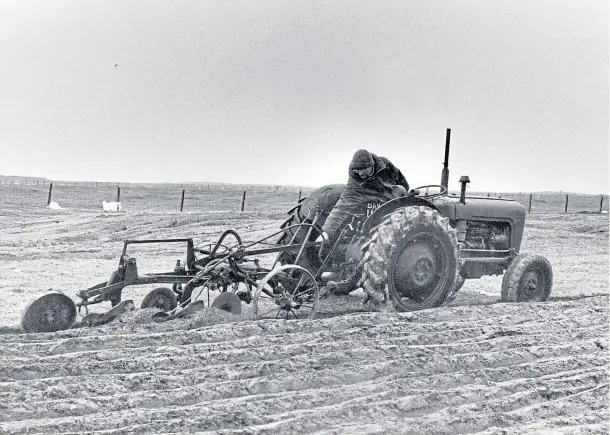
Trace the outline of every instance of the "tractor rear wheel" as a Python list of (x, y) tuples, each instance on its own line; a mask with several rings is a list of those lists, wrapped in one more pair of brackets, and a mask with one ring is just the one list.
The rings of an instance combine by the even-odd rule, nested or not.
[(502, 301), (507, 302), (540, 302), (548, 300), (550, 296), (553, 280), (552, 267), (546, 258), (540, 255), (526, 254), (521, 254), (513, 259), (503, 278), (501, 293)]
[(360, 263), (362, 270), (362, 276), (359, 282), (372, 302), (379, 304), (390, 301), (398, 311), (411, 311), (435, 307), (443, 304), (455, 289), (458, 272), (458, 248), (455, 230), (449, 224), (449, 219), (444, 217), (436, 210), (423, 206), (407, 206), (395, 211), (382, 222), (370, 231), (370, 240), (364, 245), (364, 256)]
[(452, 301), (456, 298), (457, 294), (457, 293), (463, 286), (465, 282), (465, 278), (461, 275), (458, 273), (454, 289), (453, 290), (450, 294), (447, 300), (447, 302), (451, 302)]

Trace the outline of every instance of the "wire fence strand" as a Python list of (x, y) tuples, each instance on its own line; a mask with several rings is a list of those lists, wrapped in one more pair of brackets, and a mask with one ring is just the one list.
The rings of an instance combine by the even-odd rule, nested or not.
[[(181, 207), (184, 212), (207, 211), (240, 211), (251, 212), (282, 213), (295, 205), (299, 198), (308, 195), (314, 188), (289, 186), (202, 184), (162, 184), (87, 182), (61, 182), (53, 182), (52, 191), (50, 184), (45, 182), (27, 183), (0, 183), (0, 204), (5, 207), (47, 207), (49, 200), (59, 204), (61, 208), (102, 210), (102, 201), (114, 202), (120, 199), (122, 211), (180, 211)], [(599, 195), (568, 193), (532, 193), (468, 192), (468, 196), (476, 196), (513, 199), (523, 205), (530, 213), (551, 213), (608, 212), (610, 200), (607, 195)]]

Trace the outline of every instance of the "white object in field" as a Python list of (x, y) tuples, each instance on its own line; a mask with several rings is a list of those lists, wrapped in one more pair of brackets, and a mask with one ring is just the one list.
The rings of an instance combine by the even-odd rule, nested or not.
[(57, 203), (58, 202), (53, 201), (51, 201), (48, 206), (48, 208), (55, 210), (59, 210), (63, 208)]
[(107, 202), (104, 200), (102, 204), (103, 210), (104, 211), (112, 212), (116, 212), (121, 211), (121, 203), (119, 202)]

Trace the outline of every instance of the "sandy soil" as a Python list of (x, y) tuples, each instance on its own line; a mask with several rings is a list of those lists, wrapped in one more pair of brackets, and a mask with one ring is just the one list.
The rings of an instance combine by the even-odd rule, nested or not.
[[(278, 227), (278, 220), (255, 214), (217, 213), (155, 213), (104, 215), (98, 212), (9, 209), (0, 214), (0, 295), (3, 299), (0, 340), (0, 433), (114, 433), (318, 433), (322, 434), (383, 433), (443, 434), (608, 433), (608, 217), (603, 215), (528, 215), (523, 251), (545, 254), (554, 266), (555, 284), (551, 302), (535, 304), (499, 304), (500, 277), (467, 282), (451, 306), (414, 313), (390, 314), (359, 312), (358, 294), (343, 298), (330, 298), (320, 307), (324, 318), (312, 321), (248, 320), (248, 306), (240, 317), (209, 309), (192, 317), (163, 324), (151, 323), (146, 309), (133, 313), (107, 326), (45, 334), (17, 334), (15, 326), (26, 301), (48, 288), (62, 289), (72, 296), (77, 290), (105, 280), (116, 266), (124, 237), (195, 237), (196, 242), (211, 241), (224, 229), (232, 226), (252, 240), (271, 233)], [(182, 247), (141, 249), (137, 255), (140, 271), (168, 271), (183, 254)], [(124, 292), (138, 304), (148, 289), (133, 289)]]

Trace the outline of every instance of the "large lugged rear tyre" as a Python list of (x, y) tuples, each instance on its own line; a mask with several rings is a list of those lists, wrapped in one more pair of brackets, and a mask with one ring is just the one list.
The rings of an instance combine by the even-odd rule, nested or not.
[(507, 302), (540, 302), (548, 300), (550, 296), (553, 280), (552, 267), (546, 258), (540, 255), (526, 254), (521, 254), (513, 259), (503, 277), (501, 293), (502, 301)]
[(458, 248), (455, 230), (449, 224), (449, 219), (444, 217), (436, 210), (422, 206), (408, 206), (397, 210), (390, 215), (381, 223), (370, 231), (370, 241), (365, 244), (363, 258), (360, 263), (363, 271), (358, 285), (363, 287), (369, 299), (378, 304), (389, 300), (398, 311), (411, 311), (435, 307), (444, 303), (455, 288), (458, 272)]

